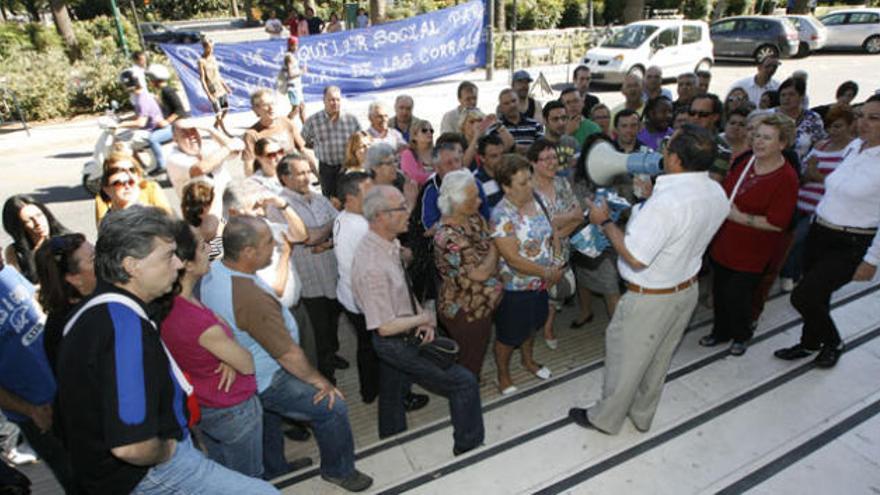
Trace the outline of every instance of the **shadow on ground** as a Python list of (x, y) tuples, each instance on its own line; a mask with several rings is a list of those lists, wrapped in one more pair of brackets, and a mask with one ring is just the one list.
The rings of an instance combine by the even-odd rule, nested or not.
[(38, 188), (30, 194), (33, 198), (46, 204), (64, 202), (94, 199), (85, 190), (80, 183), (70, 185), (62, 185)]

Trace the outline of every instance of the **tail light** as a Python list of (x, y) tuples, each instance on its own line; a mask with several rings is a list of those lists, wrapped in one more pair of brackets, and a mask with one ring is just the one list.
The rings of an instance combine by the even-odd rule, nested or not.
[(798, 38), (798, 34), (795, 32), (787, 32), (786, 37), (789, 40), (797, 40)]
[(814, 35), (811, 35), (810, 39), (814, 41), (819, 39), (819, 36), (816, 34), (812, 34)]

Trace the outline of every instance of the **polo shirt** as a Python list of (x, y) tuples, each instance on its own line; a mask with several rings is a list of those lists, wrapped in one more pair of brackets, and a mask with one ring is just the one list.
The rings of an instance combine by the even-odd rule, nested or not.
[[(45, 352), (43, 342), (45, 317), (35, 301), (35, 287), (14, 268), (8, 265), (0, 269), (0, 387), (35, 406), (49, 403), (53, 400), (56, 390), (56, 383)], [(28, 422), (29, 418), (4, 408), (3, 413), (13, 422)]]
[(146, 117), (147, 121), (143, 128), (147, 130), (152, 130), (156, 128), (159, 121), (164, 119), (162, 111), (158, 103), (151, 93), (144, 89), (137, 94), (132, 95), (131, 100), (135, 113), (139, 117)]
[(543, 126), (537, 121), (529, 117), (524, 114), (520, 114), (519, 122), (514, 123), (502, 115), (501, 118), (501, 124), (506, 127), (515, 140), (516, 145), (523, 146), (530, 146), (534, 141), (544, 135)]
[[(181, 440), (188, 435), (186, 395), (175, 380), (157, 329), (131, 309), (119, 303), (108, 303), (90, 308), (83, 313), (62, 340), (58, 358), (58, 395), (58, 407), (62, 434), (79, 481), (88, 493), (128, 493), (140, 482), (150, 468), (126, 463), (113, 455), (110, 449), (148, 440), (152, 438)], [(116, 293), (131, 299), (146, 312), (147, 306), (130, 292), (100, 280), (93, 297), (106, 293)]]
[(637, 270), (630, 266), (621, 256), (618, 260), (618, 270), (624, 280), (646, 288), (668, 288), (684, 282), (698, 273), (702, 264), (703, 253), (729, 212), (728, 200), (720, 184), (710, 178), (707, 172), (687, 172), (659, 176), (649, 199), (638, 207), (634, 207), (626, 229), (624, 243), (627, 249), (638, 261), (648, 266)]
[(363, 215), (344, 210), (334, 219), (333, 234), (335, 246), (333, 250), (336, 260), (338, 277), (336, 295), (339, 302), (351, 313), (361, 313), (356, 303), (352, 292), (351, 273), (355, 252), (364, 235), (369, 231), (369, 224)]

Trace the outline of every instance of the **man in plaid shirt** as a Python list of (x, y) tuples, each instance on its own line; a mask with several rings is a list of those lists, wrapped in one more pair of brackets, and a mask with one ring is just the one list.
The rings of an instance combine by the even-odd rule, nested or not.
[(308, 147), (313, 148), (319, 162), (319, 177), (323, 194), (329, 197), (336, 197), (336, 183), (345, 155), (346, 144), (350, 136), (354, 133), (361, 130), (360, 124), (354, 115), (340, 111), (342, 101), (340, 88), (336, 86), (326, 86), (323, 95), (324, 109), (312, 115), (306, 120), (302, 133)]

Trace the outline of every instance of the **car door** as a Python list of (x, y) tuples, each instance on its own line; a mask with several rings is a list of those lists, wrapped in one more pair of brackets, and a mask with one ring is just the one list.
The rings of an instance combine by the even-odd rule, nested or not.
[(877, 32), (878, 24), (880, 21), (880, 15), (872, 12), (854, 12), (849, 14), (846, 25), (848, 27), (847, 38), (850, 46), (861, 46), (865, 39)]
[(686, 24), (681, 27), (681, 55), (682, 69), (688, 71), (693, 70), (703, 57), (701, 41), (703, 34), (703, 26)]
[(736, 56), (750, 57), (760, 45), (769, 44), (778, 45), (775, 42), (770, 40), (773, 27), (770, 22), (758, 19), (742, 19), (739, 24), (738, 34), (736, 38), (735, 50)]
[(732, 48), (736, 32), (737, 21), (733, 19), (731, 20), (721, 21), (714, 24), (710, 27), (710, 34), (713, 44), (713, 50), (715, 55), (728, 56), (732, 54)]
[(666, 73), (676, 73), (682, 64), (680, 60), (679, 32), (680, 26), (664, 28), (661, 32), (650, 41), (651, 47), (650, 65), (657, 65)]
[(847, 46), (846, 39), (846, 33), (847, 27), (846, 25), (847, 13), (833, 13), (823, 17), (821, 21), (827, 30), (828, 38), (826, 45), (828, 47), (840, 47)]

